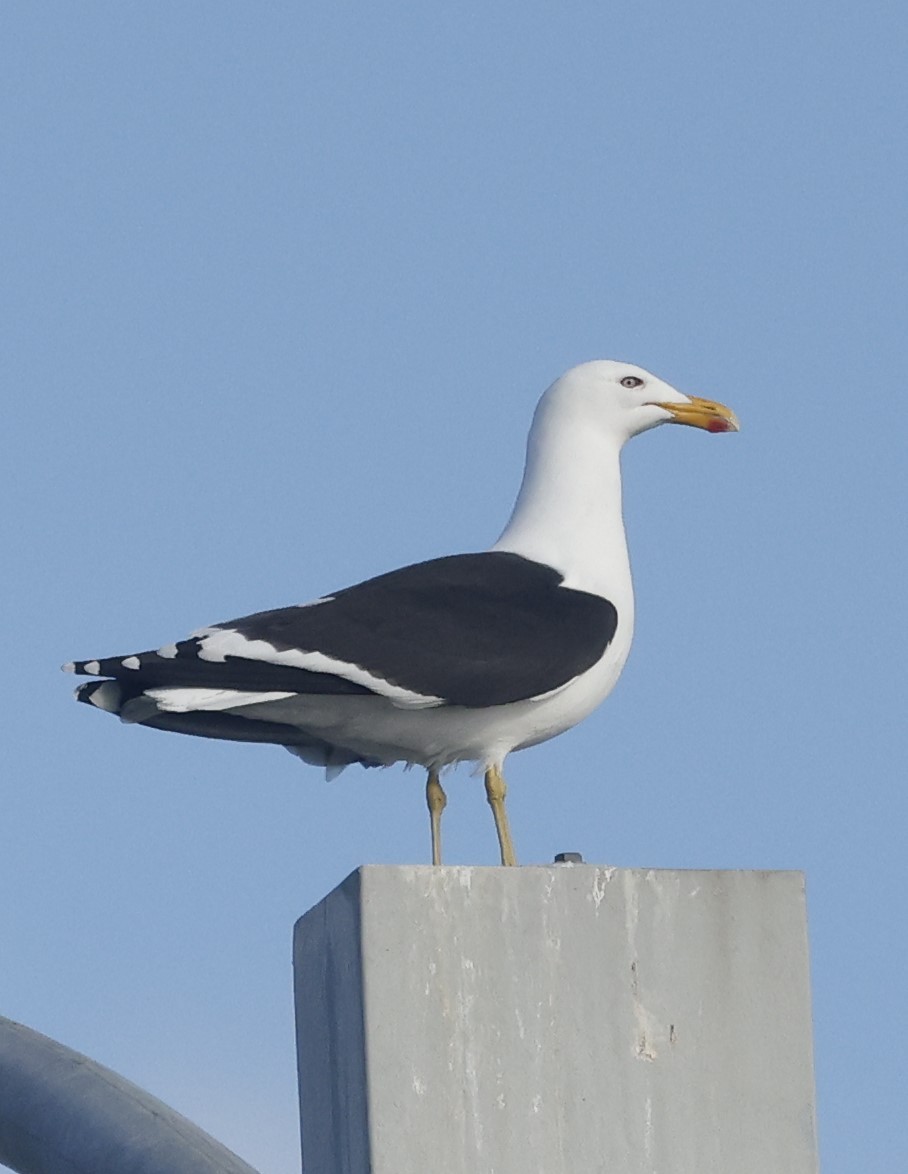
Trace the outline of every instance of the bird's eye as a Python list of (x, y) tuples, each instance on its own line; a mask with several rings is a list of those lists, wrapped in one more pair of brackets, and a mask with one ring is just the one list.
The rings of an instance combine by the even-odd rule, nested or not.
[(622, 378), (620, 382), (623, 387), (628, 388), (636, 388), (642, 386), (645, 380), (635, 376), (627, 376)]

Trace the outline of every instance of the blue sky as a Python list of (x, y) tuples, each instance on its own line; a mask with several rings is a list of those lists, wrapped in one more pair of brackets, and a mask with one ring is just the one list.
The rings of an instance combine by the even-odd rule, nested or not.
[[(183, 1111), (268, 1174), (298, 1166), (290, 965), (292, 921), (361, 863), (426, 861), (429, 840), (420, 773), (350, 771), (331, 785), (277, 748), (223, 745), (125, 727), (73, 703), (61, 661), (159, 646), (207, 622), (307, 599), (399, 564), (491, 543), (506, 519), (520, 478), (526, 429), (539, 392), (567, 366), (597, 356), (637, 361), (684, 390), (730, 403), (743, 420), (738, 438), (665, 428), (635, 440), (624, 455), (626, 512), (638, 600), (636, 647), (616, 692), (581, 728), (509, 761), (510, 813), (519, 858), (530, 863), (576, 849), (592, 862), (661, 867), (804, 869), (808, 879), (820, 1132), (825, 1174), (904, 1166), (905, 909), (905, 237), (905, 12), (895, 3), (846, 4), (442, 4), (34, 3), (0, 11), (3, 382), (4, 815), (0, 829), (0, 1010), (117, 1069)], [(450, 863), (494, 863), (496, 841), (479, 782), (462, 769), (450, 782), (445, 852)]]

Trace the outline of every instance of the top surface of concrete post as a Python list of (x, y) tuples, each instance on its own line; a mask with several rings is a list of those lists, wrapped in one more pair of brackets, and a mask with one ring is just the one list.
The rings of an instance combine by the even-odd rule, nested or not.
[(304, 1174), (817, 1174), (808, 961), (803, 877), (798, 873), (623, 870), (582, 865), (548, 867), (496, 868), (367, 867), (360, 869), (299, 921), (294, 942)]

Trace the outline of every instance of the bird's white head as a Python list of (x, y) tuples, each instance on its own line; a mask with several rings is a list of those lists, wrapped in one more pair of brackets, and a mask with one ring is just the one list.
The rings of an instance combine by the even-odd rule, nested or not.
[(567, 585), (604, 594), (618, 607), (629, 634), (633, 611), (633, 599), (621, 511), (620, 448), (630, 437), (663, 423), (682, 423), (713, 431), (737, 431), (735, 414), (719, 403), (683, 394), (641, 367), (619, 362), (599, 360), (574, 367), (549, 387), (539, 402), (529, 436), (523, 482), (510, 521), (493, 549), (511, 551), (561, 569)]
[(575, 423), (607, 433), (620, 444), (636, 434), (664, 423), (678, 423), (699, 427), (712, 432), (738, 431), (739, 426), (735, 414), (723, 405), (710, 400), (686, 395), (644, 369), (635, 365), (609, 360), (596, 360), (579, 365), (569, 370), (549, 388), (539, 406), (543, 413), (554, 411), (563, 419), (572, 418)]

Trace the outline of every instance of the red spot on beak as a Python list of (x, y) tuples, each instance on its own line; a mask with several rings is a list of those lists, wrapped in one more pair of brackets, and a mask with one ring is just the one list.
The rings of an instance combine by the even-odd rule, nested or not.
[(721, 417), (718, 417), (709, 421), (707, 426), (707, 430), (712, 433), (722, 433), (736, 430), (731, 422)]

